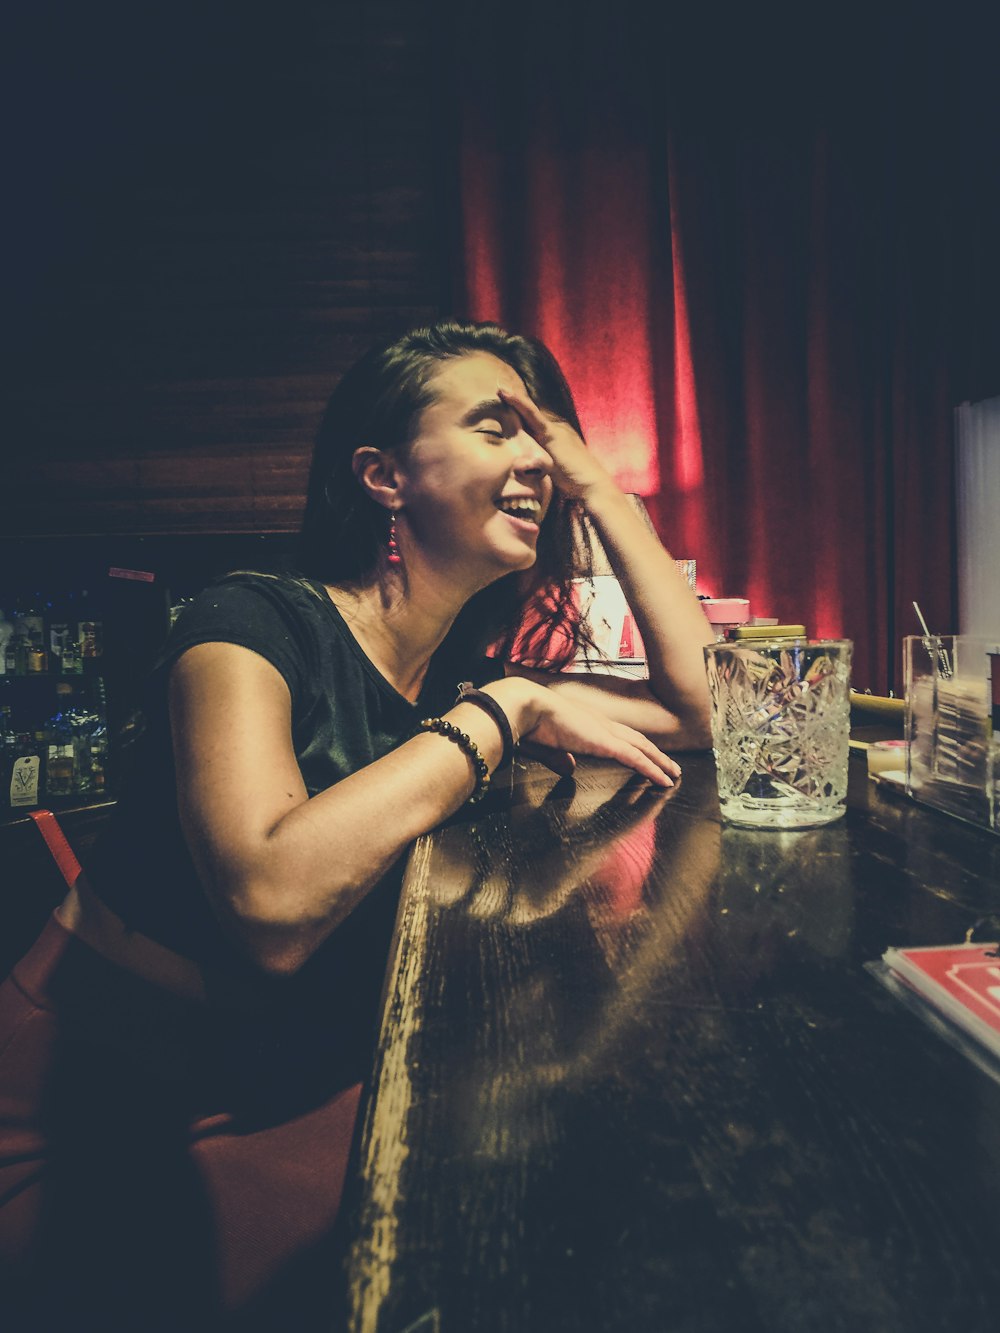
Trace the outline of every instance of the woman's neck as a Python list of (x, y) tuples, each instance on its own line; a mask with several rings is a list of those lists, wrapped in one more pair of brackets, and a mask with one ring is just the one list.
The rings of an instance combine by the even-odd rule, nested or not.
[(384, 584), (375, 579), (360, 585), (327, 585), (328, 592), (360, 646), (380, 672), (400, 694), (412, 701), (419, 695), (431, 658), (444, 640), (464, 602), (456, 598), (453, 588), (446, 591), (427, 585), (415, 589), (412, 575), (405, 581), (393, 573)]

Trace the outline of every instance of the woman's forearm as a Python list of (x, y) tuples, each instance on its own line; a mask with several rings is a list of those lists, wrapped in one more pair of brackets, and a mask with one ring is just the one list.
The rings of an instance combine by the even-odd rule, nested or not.
[[(647, 528), (601, 462), (586, 447), (576, 429), (563, 418), (543, 410), (524, 395), (501, 388), (500, 397), (517, 411), (526, 430), (550, 454), (555, 485), (566, 495), (581, 501), (604, 547), (634, 615), (646, 647), (649, 670), (649, 703), (660, 716), (652, 718), (652, 733), (679, 738), (686, 747), (699, 748), (709, 744), (709, 701), (702, 649), (713, 637), (697, 600), (653, 532)], [(569, 681), (564, 690), (585, 694), (586, 690)]]
[(712, 631), (698, 601), (670, 555), (610, 478), (596, 483), (581, 497), (635, 618), (646, 649), (650, 689), (662, 705), (678, 718), (693, 744), (709, 744), (710, 706), (702, 648), (713, 639)]
[[(310, 799), (290, 743), (291, 715), (289, 689), (277, 671), (260, 657), (232, 644), (207, 644), (188, 650), (171, 675), (171, 707), (181, 824), (199, 875), (224, 927), (265, 970), (291, 973), (306, 960), (417, 837), (440, 824), (470, 797), (477, 781), (476, 766), (460, 745), (436, 733), (419, 734)], [(484, 687), (507, 716), (514, 742), (527, 737), (546, 754), (568, 758), (572, 751), (615, 759), (659, 785), (670, 786), (679, 771), (675, 763), (640, 733), (589, 709), (560, 700), (552, 691), (525, 679), (505, 678)], [(443, 716), (474, 742), (491, 773), (499, 765), (505, 740), (491, 711), (462, 700)], [(221, 696), (229, 700), (229, 712), (218, 707)]]
[[(263, 969), (282, 974), (295, 971), (345, 918), (415, 840), (459, 809), (472, 793), (476, 776), (472, 762), (459, 746), (436, 734), (422, 734), (313, 797), (301, 800), (267, 828), (231, 835), (224, 822), (209, 826), (202, 820), (184, 821), (198, 870), (224, 924)], [(465, 703), (443, 715), (473, 740), (492, 772), (499, 761), (502, 743), (496, 724), (482, 710)], [(510, 700), (514, 726), (518, 725), (518, 711)]]

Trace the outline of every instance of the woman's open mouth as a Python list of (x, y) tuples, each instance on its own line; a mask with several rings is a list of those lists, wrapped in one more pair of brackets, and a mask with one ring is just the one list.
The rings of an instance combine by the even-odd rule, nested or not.
[(542, 519), (543, 509), (541, 501), (531, 497), (518, 497), (509, 499), (501, 499), (496, 502), (497, 508), (509, 518), (515, 525), (526, 531), (537, 532)]

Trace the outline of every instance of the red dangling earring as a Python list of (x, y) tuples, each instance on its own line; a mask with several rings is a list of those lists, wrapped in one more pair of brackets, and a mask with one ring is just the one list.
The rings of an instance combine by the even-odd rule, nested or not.
[(396, 513), (392, 512), (390, 518), (389, 530), (387, 544), (387, 560), (390, 565), (398, 565), (402, 563), (402, 558), (397, 545), (396, 536)]

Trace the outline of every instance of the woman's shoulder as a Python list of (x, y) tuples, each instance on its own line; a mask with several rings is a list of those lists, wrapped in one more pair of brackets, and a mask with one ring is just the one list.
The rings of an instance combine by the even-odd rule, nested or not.
[(325, 596), (323, 585), (292, 569), (274, 570), (242, 568), (219, 574), (195, 597), (193, 605), (208, 599), (254, 597), (281, 604), (321, 605)]
[(315, 667), (318, 641), (330, 627), (329, 599), (322, 586), (296, 573), (238, 569), (215, 578), (183, 609), (171, 630), (159, 665), (170, 665), (188, 649), (204, 642), (225, 642), (243, 646), (264, 656), (287, 677), (293, 665), (307, 670)]
[(282, 616), (294, 621), (323, 617), (329, 600), (322, 585), (296, 572), (240, 569), (219, 575), (203, 588), (182, 611), (177, 623), (187, 625), (206, 619), (218, 621), (234, 618), (237, 622), (246, 617), (252, 618)]

